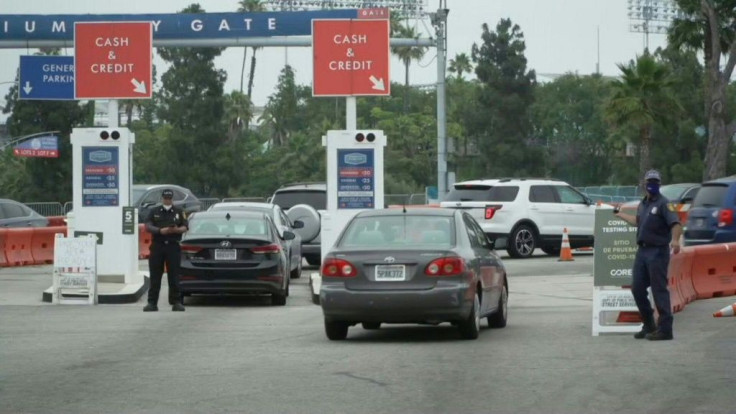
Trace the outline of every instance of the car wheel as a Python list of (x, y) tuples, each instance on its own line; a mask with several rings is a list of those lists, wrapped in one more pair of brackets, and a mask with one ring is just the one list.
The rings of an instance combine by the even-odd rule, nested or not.
[(319, 266), (321, 263), (321, 257), (318, 255), (309, 255), (305, 256), (307, 263), (312, 266)]
[(548, 255), (553, 256), (559, 256), (560, 252), (560, 247), (558, 246), (543, 246), (542, 248), (541, 246), (542, 251)]
[(288, 290), (283, 292), (277, 293), (272, 294), (271, 299), (271, 304), (274, 306), (284, 306), (286, 303), (288, 294)]
[(474, 300), (472, 309), (468, 318), (460, 323), (458, 327), (461, 334), (464, 339), (477, 339), (479, 335), (480, 329), (480, 319), (479, 315), (480, 309), (480, 302), (479, 297), (476, 293)]
[(504, 283), (502, 290), (499, 300), (498, 307), (497, 311), (493, 314), (487, 317), (488, 322), (488, 326), (492, 328), (502, 328), (507, 325), (508, 311), (508, 290), (506, 285)]
[(362, 325), (363, 329), (369, 330), (373, 330), (380, 329), (381, 323), (379, 322), (363, 322)]
[(348, 324), (344, 322), (329, 322), (325, 319), (325, 331), (328, 339), (333, 341), (346, 339), (348, 331)]
[(290, 278), (295, 279), (297, 279), (301, 277), (302, 266), (302, 262), (301, 257), (299, 257), (299, 261), (297, 267), (291, 271), (290, 276)]
[(534, 230), (530, 226), (522, 224), (515, 228), (511, 234), (508, 243), (507, 251), (511, 257), (518, 258), (528, 258), (532, 256), (534, 251), (537, 246), (536, 238)]

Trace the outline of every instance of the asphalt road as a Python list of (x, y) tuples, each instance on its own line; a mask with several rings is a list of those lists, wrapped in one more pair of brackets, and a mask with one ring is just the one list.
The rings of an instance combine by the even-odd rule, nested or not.
[(675, 316), (675, 341), (660, 343), (634, 340), (630, 335), (591, 336), (592, 256), (587, 255), (565, 264), (543, 255), (529, 260), (505, 260), (510, 276), (510, 321), (507, 329), (483, 329), (478, 340), (464, 341), (449, 324), (434, 326), (392, 325), (373, 332), (351, 327), (347, 341), (330, 343), (324, 335), (320, 307), (311, 304), (306, 277), (294, 281), (286, 307), (270, 307), (268, 297), (190, 298), (185, 313), (172, 313), (162, 299), (159, 313), (142, 313), (143, 302), (125, 305), (62, 306), (40, 303), (41, 293), (50, 283), (50, 267), (0, 268), (0, 413), (221, 413), (712, 413), (736, 412), (736, 395), (731, 391), (736, 375), (734, 318), (711, 318), (712, 312), (734, 302), (734, 297), (696, 301)]

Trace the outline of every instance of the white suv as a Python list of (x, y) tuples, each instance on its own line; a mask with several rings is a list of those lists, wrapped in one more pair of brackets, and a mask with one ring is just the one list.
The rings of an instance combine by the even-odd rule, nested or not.
[(497, 246), (501, 247), (505, 244), (506, 249), (512, 257), (526, 258), (531, 256), (536, 248), (541, 248), (546, 254), (559, 255), (563, 230), (567, 228), (571, 247), (576, 248), (593, 246), (595, 206), (590, 199), (563, 181), (547, 179), (523, 179), (505, 178), (467, 181), (456, 183), (440, 206), (446, 208), (455, 208), (467, 210), (476, 219), (490, 239), (495, 241)]

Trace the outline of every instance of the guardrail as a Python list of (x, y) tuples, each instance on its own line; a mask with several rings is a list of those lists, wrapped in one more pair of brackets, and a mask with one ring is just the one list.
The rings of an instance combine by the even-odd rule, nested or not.
[(58, 216), (65, 215), (64, 207), (61, 203), (57, 202), (36, 202), (32, 203), (25, 203), (26, 207), (27, 206), (41, 215), (48, 217), (53, 216)]

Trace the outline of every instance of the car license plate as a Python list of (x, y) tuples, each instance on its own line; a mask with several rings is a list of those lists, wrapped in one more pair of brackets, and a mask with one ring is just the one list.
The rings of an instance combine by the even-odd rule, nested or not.
[(215, 260), (236, 260), (237, 256), (237, 250), (235, 249), (216, 249), (215, 252)]
[(375, 271), (375, 281), (404, 281), (406, 276), (405, 271), (405, 265), (377, 265)]

